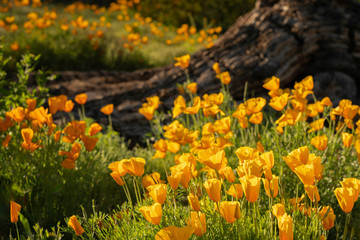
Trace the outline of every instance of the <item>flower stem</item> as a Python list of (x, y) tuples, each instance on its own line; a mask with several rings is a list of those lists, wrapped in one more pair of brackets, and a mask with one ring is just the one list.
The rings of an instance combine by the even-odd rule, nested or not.
[(108, 116), (109, 120), (109, 127), (111, 131), (112, 129), (112, 121), (111, 114), (108, 115), (109, 117)]
[(347, 213), (347, 215), (345, 225), (343, 237), (342, 239), (346, 240), (347, 233), (348, 231), (348, 227), (350, 220), (351, 216), (351, 212)]
[(17, 239), (20, 240), (20, 238), (19, 235), (20, 237), (18, 229), (17, 222), (15, 223), (17, 234)]
[(220, 212), (219, 202), (215, 203), (217, 204), (217, 206), (219, 213), (219, 219), (221, 227), (221, 233), (223, 236), (224, 231), (223, 228), (222, 218)]

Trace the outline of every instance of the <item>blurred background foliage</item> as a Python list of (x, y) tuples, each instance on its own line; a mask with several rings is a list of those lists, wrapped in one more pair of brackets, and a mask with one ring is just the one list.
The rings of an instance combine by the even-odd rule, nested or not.
[[(148, 16), (167, 25), (178, 27), (185, 23), (190, 24), (195, 23), (197, 27), (202, 28), (206, 27), (210, 24), (215, 24), (223, 27), (224, 31), (233, 24), (238, 17), (251, 10), (255, 4), (255, 0), (224, 0), (220, 1), (214, 0), (208, 0), (204, 1), (196, 0), (139, 0), (139, 5), (142, 6), (138, 9), (143, 16)], [(101, 1), (95, 0), (83, 0), (82, 3), (94, 4), (102, 6), (108, 6), (112, 3), (117, 1), (105, 0)], [(78, 1), (75, 0), (53, 0), (49, 2), (64, 4), (70, 4)]]

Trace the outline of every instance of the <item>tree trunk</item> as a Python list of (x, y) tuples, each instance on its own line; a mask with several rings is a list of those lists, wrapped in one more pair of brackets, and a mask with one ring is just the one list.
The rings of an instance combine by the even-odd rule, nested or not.
[[(319, 93), (328, 96), (333, 93), (337, 97), (351, 98), (357, 96), (356, 85), (360, 75), (360, 3), (354, 0), (267, 0), (257, 1), (256, 7), (252, 11), (241, 17), (221, 36), (212, 48), (202, 50), (192, 55), (189, 68), (190, 79), (197, 82), (199, 95), (206, 93), (219, 91), (220, 83), (211, 67), (215, 62), (219, 63), (221, 71), (229, 71), (232, 80), (229, 86), (231, 94), (237, 99), (241, 99), (246, 81), (250, 90), (256, 93), (264, 92), (261, 86), (265, 78), (275, 75), (281, 79), (281, 87), (288, 86), (308, 75), (313, 75)], [(51, 86), (53, 93), (63, 93), (71, 96), (86, 91), (90, 97), (86, 107), (91, 116), (101, 122), (106, 121), (106, 117), (98, 112), (101, 106), (111, 103), (115, 104), (114, 121), (114, 127), (122, 135), (132, 138), (139, 138), (150, 129), (147, 120), (137, 112), (146, 97), (158, 95), (166, 108), (170, 108), (173, 100), (177, 95), (176, 83), (183, 83), (187, 79), (184, 70), (179, 67), (169, 66), (162, 68), (136, 71), (132, 73), (112, 72), (89, 73), (78, 76), (75, 80), (69, 76), (60, 74), (59, 80), (54, 82)]]

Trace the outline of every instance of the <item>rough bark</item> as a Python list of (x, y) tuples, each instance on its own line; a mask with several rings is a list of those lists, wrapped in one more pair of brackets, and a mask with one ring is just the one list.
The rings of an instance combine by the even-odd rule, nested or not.
[[(239, 18), (218, 40), (212, 48), (199, 51), (192, 55), (189, 68), (189, 74), (191, 79), (197, 82), (199, 94), (218, 91), (220, 85), (212, 68), (213, 63), (218, 62), (222, 71), (229, 71), (232, 81), (229, 87), (232, 95), (237, 99), (241, 99), (246, 80), (249, 88), (256, 93), (263, 91), (261, 86), (264, 79), (274, 75), (280, 78), (282, 87), (288, 86), (308, 75), (313, 75), (320, 94), (328, 95), (334, 92), (339, 97), (351, 98), (356, 96), (356, 85), (360, 75), (360, 5), (357, 1), (347, 0), (338, 1), (334, 0), (263, 0), (257, 2), (256, 7), (247, 14)], [(115, 106), (114, 119), (114, 127), (123, 135), (133, 138), (139, 138), (149, 130), (148, 121), (136, 111), (148, 96), (158, 95), (168, 108), (177, 94), (176, 84), (187, 80), (182, 68), (171, 66), (162, 68), (136, 71), (132, 73), (115, 72), (85, 73), (80, 77), (79, 73), (63, 74), (51, 86), (53, 93), (64, 93), (71, 96), (83, 92), (87, 92), (89, 96), (89, 102), (86, 106), (91, 116), (100, 121), (106, 121), (106, 117), (99, 113), (100, 106), (113, 102)], [(342, 90), (345, 82), (349, 90)], [(69, 76), (79, 74), (74, 78)]]

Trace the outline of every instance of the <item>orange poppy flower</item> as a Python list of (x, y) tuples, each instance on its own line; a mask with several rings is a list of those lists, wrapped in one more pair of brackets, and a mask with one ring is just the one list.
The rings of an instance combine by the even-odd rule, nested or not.
[(296, 174), (300, 179), (304, 185), (313, 185), (315, 180), (314, 166), (310, 164), (304, 164), (306, 165), (301, 165), (295, 168), (294, 171)]
[(197, 91), (197, 83), (195, 82), (193, 82), (189, 84), (185, 87), (192, 93), (195, 94)]
[(114, 105), (113, 104), (109, 104), (105, 106), (100, 109), (100, 113), (101, 112), (106, 115), (108, 115), (112, 114)]
[(55, 142), (59, 142), (61, 135), (61, 131), (59, 130), (54, 133), (54, 138)]
[(162, 215), (162, 205), (156, 202), (151, 206), (144, 206), (139, 209), (139, 210), (143, 215), (147, 221), (153, 224), (157, 225), (160, 223)]
[(247, 160), (252, 160), (259, 157), (259, 151), (256, 149), (246, 146), (242, 147), (239, 147), (235, 152), (239, 160), (239, 165), (241, 165)]
[(179, 66), (185, 69), (188, 68), (190, 61), (190, 55), (189, 54), (179, 57), (175, 57), (176, 62), (177, 61), (174, 65), (175, 66)]
[(341, 208), (345, 213), (348, 213), (352, 211), (354, 204), (355, 200), (357, 197), (354, 188), (348, 187), (344, 187), (340, 188), (336, 188), (334, 192)]
[(156, 202), (162, 204), (165, 202), (167, 194), (167, 185), (165, 184), (156, 184), (154, 185), (148, 186), (147, 189), (149, 192), (150, 197)]
[(259, 159), (254, 159), (252, 160), (248, 160), (244, 162), (242, 166), (243, 166), (244, 170), (246, 175), (251, 176), (261, 177), (263, 168), (263, 164), (261, 160)]
[(33, 143), (32, 140), (34, 133), (32, 129), (30, 128), (25, 128), (21, 130), (21, 134), (24, 141), (23, 141), (21, 145), (23, 148), (32, 152), (36, 149), (43, 146), (38, 144), (40, 141), (37, 143)]
[(316, 148), (321, 151), (325, 150), (327, 146), (328, 140), (327, 136), (325, 135), (320, 135), (322, 136), (317, 136), (312, 138), (311, 140), (311, 144)]
[(192, 115), (197, 113), (200, 109), (201, 104), (201, 100), (199, 96), (198, 96), (194, 98), (193, 105), (190, 107), (185, 107), (183, 110), (184, 113), (186, 114), (190, 114)]
[(219, 63), (215, 62), (217, 63), (214, 63), (212, 67), (213, 69), (216, 73), (216, 74), (220, 74), (221, 73), (219, 65)]
[(91, 151), (94, 150), (95, 147), (99, 139), (99, 138), (87, 136), (85, 135), (81, 135), (81, 137), (80, 137), (82, 142), (83, 142), (85, 147), (87, 151)]
[(10, 45), (10, 49), (13, 51), (18, 51), (20, 48), (20, 46), (18, 42), (15, 42)]
[(321, 104), (325, 105), (326, 106), (333, 106), (333, 105), (329, 97), (325, 97), (321, 100)]
[(267, 179), (262, 179), (264, 186), (266, 194), (271, 198), (275, 198), (278, 194), (279, 188), (278, 177), (274, 175), (272, 175), (272, 179), (270, 181)]
[(256, 98), (251, 98), (247, 100), (246, 100), (245, 104), (246, 112), (247, 115), (251, 115), (251, 114), (260, 112), (266, 104), (266, 100), (264, 98), (260, 97)]
[(275, 91), (279, 89), (280, 83), (280, 79), (274, 76), (273, 76), (270, 78), (265, 79), (264, 84), (262, 86), (266, 89), (270, 91)]
[(220, 211), (220, 215), (229, 223), (231, 224), (241, 217), (240, 208), (240, 203), (237, 201), (221, 201), (219, 207)]
[(84, 230), (78, 221), (75, 215), (74, 215), (72, 216), (71, 216), (68, 222), (68, 225), (72, 228), (73, 228), (76, 234), (76, 235), (81, 236), (84, 231)]
[(170, 226), (162, 229), (155, 235), (155, 240), (162, 240), (166, 239), (177, 240), (185, 240), (189, 239), (194, 232), (195, 231), (194, 228), (190, 227), (180, 227)]
[(208, 179), (204, 184), (204, 186), (211, 200), (212, 200), (215, 202), (219, 202), (221, 198), (221, 184), (220, 180), (219, 180), (215, 178), (211, 178), (213, 179)]
[(296, 109), (287, 109), (285, 113), (278, 119), (274, 122), (279, 125), (277, 126), (283, 127), (287, 125), (293, 126), (296, 123), (302, 119), (301, 117), (302, 115), (300, 111)]
[(179, 95), (174, 101), (174, 107), (172, 111), (173, 118), (175, 118), (182, 113), (185, 108), (186, 108), (186, 104), (185, 100), (183, 96)]
[(313, 185), (305, 185), (304, 187), (306, 192), (308, 196), (312, 202), (315, 202), (315, 199), (318, 203), (320, 201), (320, 197), (317, 186)]
[(84, 105), (87, 101), (87, 99), (88, 97), (86, 93), (84, 93), (76, 95), (74, 100), (76, 100), (74, 101), (80, 105)]
[(117, 172), (118, 172), (120, 176), (125, 176), (127, 173), (128, 172), (124, 169), (123, 164), (127, 159), (122, 159), (124, 160), (114, 162), (108, 165), (110, 166), (108, 166), (112, 171)]
[(40, 107), (33, 110), (29, 113), (29, 117), (34, 120), (36, 120), (41, 124), (49, 122), (49, 118), (51, 117), (51, 114), (48, 114), (48, 110), (43, 107)]
[(345, 147), (348, 148), (352, 145), (353, 139), (353, 135), (349, 133), (343, 132), (342, 135), (342, 140)]
[(0, 116), (0, 131), (4, 131), (4, 132), (13, 125), (12, 121), (9, 115), (7, 114), (6, 113), (5, 119), (2, 119)]
[(65, 142), (70, 143), (74, 143), (75, 140), (81, 137), (81, 135), (85, 135), (86, 125), (85, 121), (73, 121), (69, 123), (68, 124), (62, 131), (64, 135), (62, 139)]
[(227, 71), (220, 73), (215, 76), (225, 85), (229, 85), (231, 81), (231, 77), (228, 71)]
[(245, 175), (241, 178), (240, 179), (246, 199), (251, 203), (253, 203), (258, 199), (260, 186), (260, 181), (258, 177)]
[(140, 157), (134, 158), (136, 157), (133, 157), (129, 159), (125, 159), (122, 164), (122, 166), (125, 170), (125, 171), (131, 175), (136, 176), (142, 176), (144, 172), (145, 159), (144, 159)]
[(273, 205), (271, 210), (272, 210), (273, 213), (276, 218), (278, 218), (284, 215), (285, 213), (285, 206), (283, 204), (279, 203), (274, 205)]
[(225, 156), (225, 152), (223, 149), (219, 148), (216, 148), (212, 147), (214, 148), (203, 149), (205, 150), (200, 150), (198, 153), (198, 161), (203, 164), (215, 170), (219, 170), (227, 165), (227, 160)]
[(194, 232), (196, 230), (192, 227), (184, 227), (168, 226), (170, 227), (166, 227), (159, 231), (155, 236), (155, 240), (185, 240), (189, 239)]
[(17, 203), (13, 201), (10, 201), (10, 218), (12, 223), (17, 223), (18, 221), (18, 219), (19, 213), (21, 209), (21, 205), (20, 205)]
[(360, 191), (360, 180), (355, 178), (344, 178), (342, 182), (341, 180), (340, 183), (342, 186), (343, 187), (349, 187), (354, 189), (355, 191), (355, 201), (357, 201)]
[(227, 167), (224, 167), (219, 170), (219, 174), (222, 176), (225, 176), (226, 180), (230, 182), (230, 183), (234, 183), (235, 181), (235, 176), (233, 171), (231, 167), (229, 166), (225, 166)]
[(194, 230), (194, 234), (198, 236), (201, 236), (205, 234), (206, 230), (206, 218), (204, 213), (200, 212), (191, 212), (190, 217), (187, 222), (188, 226), (192, 227)]
[(296, 98), (291, 100), (291, 105), (292, 105), (294, 109), (301, 111), (299, 112), (303, 112), (305, 111), (308, 100), (303, 98)]
[(359, 110), (359, 106), (357, 105), (347, 105), (346, 107), (345, 105), (342, 115), (345, 119), (350, 119), (352, 120), (358, 112)]
[(102, 130), (102, 127), (97, 123), (92, 123), (90, 126), (89, 135), (92, 136), (96, 135), (96, 134)]
[(314, 86), (313, 79), (314, 78), (310, 75), (306, 77), (302, 80), (302, 81), (298, 83), (296, 81), (294, 88), (297, 89), (303, 88), (307, 90), (312, 90)]
[(322, 224), (324, 228), (326, 231), (331, 229), (334, 225), (335, 217), (336, 217), (333, 210), (330, 206), (324, 206), (319, 213), (322, 219)]
[(71, 150), (70, 152), (64, 151), (59, 151), (58, 155), (62, 156), (66, 155), (67, 157), (68, 158), (64, 159), (62, 163), (61, 164), (64, 168), (71, 169), (75, 168), (75, 162), (78, 158), (80, 154), (81, 148), (81, 144), (79, 143), (74, 143), (72, 146)]
[(246, 129), (248, 126), (248, 121), (246, 117), (244, 118), (238, 118), (238, 122), (239, 122), (241, 128)]
[(180, 181), (182, 177), (183, 173), (182, 172), (178, 172), (173, 175), (171, 175), (167, 177), (168, 182), (172, 189), (175, 190), (177, 189), (180, 183)]
[(68, 113), (72, 111), (75, 104), (74, 104), (72, 100), (67, 100), (65, 103), (65, 105), (63, 111)]
[(196, 211), (200, 211), (200, 204), (197, 196), (191, 193), (189, 193), (188, 198), (187, 196), (190, 205), (193, 210)]
[(49, 108), (50, 113), (53, 115), (58, 111), (64, 111), (65, 105), (67, 101), (67, 96), (63, 95), (61, 95), (57, 96), (48, 98), (48, 102)]
[(239, 199), (243, 197), (243, 189), (241, 185), (242, 184), (235, 184), (231, 185), (231, 186), (228, 191), (225, 192), (230, 195), (236, 199)]
[(292, 171), (294, 171), (296, 167), (297, 167), (303, 164), (307, 164), (309, 159), (309, 149), (306, 147), (308, 146), (304, 146), (294, 150), (287, 155), (289, 156), (284, 156), (283, 159), (285, 161)]
[(311, 123), (310, 124), (311, 129), (307, 132), (309, 133), (322, 129), (324, 127), (324, 123), (325, 119), (324, 118), (320, 118), (322, 119), (319, 119)]
[(22, 122), (24, 120), (25, 116), (25, 111), (23, 107), (18, 107), (8, 112), (7, 113), (8, 116), (16, 122)]
[(279, 217), (278, 216), (278, 220), (279, 234), (280, 240), (293, 240), (293, 222), (291, 216), (290, 216), (285, 213), (285, 214)]
[(277, 111), (282, 111), (287, 104), (288, 103), (289, 95), (288, 93), (285, 93), (281, 95), (270, 99), (269, 106), (276, 110)]
[(11, 139), (11, 135), (9, 134), (8, 133), (6, 137), (2, 142), (2, 144), (4, 148), (7, 148), (9, 143)]
[(236, 110), (232, 115), (232, 117), (238, 118), (242, 118), (246, 117), (246, 108), (244, 103), (242, 103), (239, 105), (238, 106)]
[(26, 103), (28, 104), (28, 108), (27, 108), (29, 112), (33, 111), (36, 107), (37, 101), (36, 99), (26, 99)]
[(226, 134), (230, 132), (231, 124), (231, 120), (229, 116), (227, 117), (225, 117), (219, 120), (216, 120), (213, 126), (214, 131), (220, 134)]
[(259, 113), (254, 113), (250, 116), (249, 121), (250, 122), (254, 124), (260, 124), (262, 122), (263, 118), (263, 113), (261, 112), (257, 112)]
[(145, 103), (141, 106), (143, 107), (139, 109), (139, 113), (143, 115), (148, 120), (152, 120), (153, 118), (154, 112), (155, 110), (153, 106), (149, 105), (146, 103)]
[(165, 181), (161, 180), (160, 177), (160, 173), (156, 172), (152, 173), (150, 175), (146, 175), (142, 177), (142, 182), (143, 186), (145, 189), (150, 186), (153, 185), (161, 183), (165, 183)]
[[(188, 188), (190, 182), (192, 178), (192, 175), (191, 170), (188, 163), (184, 162), (183, 163), (176, 165), (170, 168), (171, 174), (175, 178), (180, 178), (180, 182), (181, 184), (184, 188)], [(176, 182), (178, 180), (172, 179), (173, 180)], [(170, 179), (168, 179), (169, 181), (170, 183)]]
[(121, 178), (120, 174), (117, 172), (114, 172), (110, 173), (110, 174), (117, 183), (117, 184), (121, 186), (124, 185), (124, 182)]

